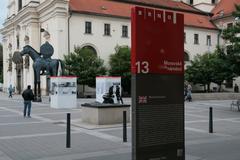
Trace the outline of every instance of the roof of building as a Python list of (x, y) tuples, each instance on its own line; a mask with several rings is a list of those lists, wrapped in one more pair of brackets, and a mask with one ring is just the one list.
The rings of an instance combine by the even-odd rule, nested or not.
[(228, 16), (232, 14), (233, 11), (234, 13), (235, 9), (235, 4), (239, 5), (240, 4), (240, 0), (222, 0), (215, 6), (217, 7), (213, 8), (212, 13), (214, 14), (212, 18), (212, 19), (216, 19)]
[[(192, 12), (203, 13), (203, 12), (196, 8), (192, 7), (192, 6), (185, 3), (181, 1), (165, 0), (122, 0), (119, 1), (126, 2), (132, 3), (145, 5), (156, 6), (158, 7), (171, 9), (178, 10), (183, 10), (188, 12)], [(114, 0), (114, 1), (118, 1), (120, 0)]]
[[(131, 8), (135, 6), (135, 4), (131, 4), (118, 2), (107, 0), (70, 0), (70, 10), (74, 12), (77, 12), (85, 14), (93, 14), (97, 15), (114, 16), (119, 17), (130, 18), (131, 14)], [(183, 13), (185, 18), (184, 19), (185, 26), (197, 27), (202, 28), (213, 29), (217, 29), (215, 25), (214, 24), (210, 22), (210, 18), (206, 15), (202, 14), (199, 14), (195, 13), (197, 12), (201, 13), (203, 13), (193, 7), (182, 2), (178, 2), (166, 0), (135, 0), (137, 1), (159, 4), (159, 6), (168, 6), (168, 8), (175, 8), (175, 12), (176, 11), (180, 13)], [(190, 12), (185, 12), (182, 10), (196, 11), (194, 13)], [(178, 8), (182, 9), (178, 11)]]
[(210, 21), (211, 19), (212, 18), (207, 16), (194, 14), (188, 13), (184, 13), (184, 22), (185, 26), (197, 27), (201, 28), (212, 29), (217, 29), (217, 27)]
[(107, 0), (70, 0), (69, 3), (71, 12), (72, 11), (83, 13), (91, 13), (104, 15), (115, 16), (124, 17), (129, 18), (131, 14), (131, 9), (134, 5), (124, 3), (120, 3)]

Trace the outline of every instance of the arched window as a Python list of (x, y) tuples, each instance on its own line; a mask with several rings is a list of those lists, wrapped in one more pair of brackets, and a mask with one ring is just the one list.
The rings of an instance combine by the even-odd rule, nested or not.
[(190, 59), (188, 53), (184, 52), (184, 61), (190, 61)]
[(94, 55), (97, 55), (97, 52), (95, 48), (91, 46), (87, 45), (89, 46), (84, 46), (83, 49), (88, 49), (92, 51), (92, 52), (96, 54)]

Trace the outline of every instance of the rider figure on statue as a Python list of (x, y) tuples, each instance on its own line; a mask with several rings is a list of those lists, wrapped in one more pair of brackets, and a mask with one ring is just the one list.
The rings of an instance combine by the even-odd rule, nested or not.
[(53, 55), (54, 51), (54, 49), (51, 44), (47, 41), (40, 47), (40, 54), (41, 56), (47, 63), (46, 73), (44, 73), (44, 68), (41, 74), (51, 75), (50, 74), (50, 70), (51, 56)]

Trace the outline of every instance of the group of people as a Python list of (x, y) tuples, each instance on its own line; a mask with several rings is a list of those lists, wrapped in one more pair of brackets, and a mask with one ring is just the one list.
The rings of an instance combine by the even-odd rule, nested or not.
[[(114, 86), (110, 86), (109, 90), (107, 94), (103, 95), (103, 99), (104, 99), (103, 103), (112, 103), (113, 105), (114, 101), (113, 99), (114, 97), (114, 92), (113, 90)], [(117, 103), (120, 103), (120, 101), (122, 105), (123, 103), (123, 102), (120, 89), (119, 85), (116, 85), (115, 96), (116, 94)]]
[(191, 102), (192, 100), (192, 86), (189, 84), (184, 84), (184, 100), (187, 101)]

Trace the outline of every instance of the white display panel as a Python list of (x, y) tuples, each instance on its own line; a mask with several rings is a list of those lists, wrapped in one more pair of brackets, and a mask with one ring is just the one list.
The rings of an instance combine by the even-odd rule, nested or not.
[(109, 93), (110, 86), (111, 87), (113, 87), (113, 94), (114, 98), (113, 96), (114, 103), (117, 103), (116, 93), (115, 93), (116, 91), (116, 87), (119, 86), (120, 88), (120, 96), (121, 94), (121, 77), (112, 77), (104, 76), (102, 77), (96, 77), (96, 101), (102, 103), (103, 103), (104, 99), (103, 98), (104, 95)]
[(51, 104), (51, 108), (76, 108), (77, 106), (77, 77), (59, 76), (57, 77), (51, 77), (50, 90)]

